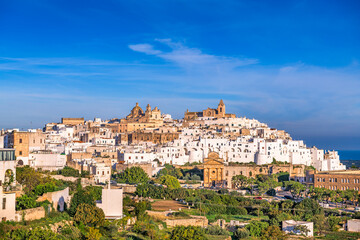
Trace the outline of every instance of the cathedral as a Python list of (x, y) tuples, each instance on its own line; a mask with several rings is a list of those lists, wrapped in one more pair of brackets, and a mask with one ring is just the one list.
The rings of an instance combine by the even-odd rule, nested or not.
[(149, 104), (147, 105), (145, 113), (139, 105), (137, 102), (135, 106), (131, 111), (131, 113), (125, 119), (131, 122), (154, 122), (161, 121), (162, 123), (161, 112), (156, 106), (153, 110), (152, 110)]
[(188, 109), (185, 113), (184, 120), (195, 120), (200, 117), (205, 117), (224, 118), (234, 118), (236, 117), (235, 114), (226, 114), (226, 108), (224, 103), (222, 99), (221, 100), (216, 109), (210, 108), (208, 108), (204, 110), (201, 112), (189, 112), (189, 110)]

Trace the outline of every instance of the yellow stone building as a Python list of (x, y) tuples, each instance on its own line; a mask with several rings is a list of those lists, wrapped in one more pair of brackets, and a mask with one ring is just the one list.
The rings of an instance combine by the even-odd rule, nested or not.
[(219, 186), (223, 185), (224, 181), (223, 176), (224, 178), (224, 162), (222, 158), (220, 158), (218, 153), (214, 152), (210, 152), (207, 156), (209, 157), (204, 159), (204, 186), (207, 187), (214, 186)]
[(201, 112), (189, 112), (189, 110), (188, 109), (185, 113), (184, 120), (188, 120), (187, 121), (191, 120), (195, 120), (199, 117), (207, 117), (222, 118), (226, 117), (227, 118), (234, 118), (237, 116), (234, 114), (227, 114), (226, 111), (226, 107), (222, 99), (220, 101), (217, 108), (216, 109), (210, 108), (208, 108), (204, 110)]

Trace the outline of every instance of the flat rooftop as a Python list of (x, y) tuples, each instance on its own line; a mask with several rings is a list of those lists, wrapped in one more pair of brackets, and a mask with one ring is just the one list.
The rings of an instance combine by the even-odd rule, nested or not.
[(343, 175), (360, 175), (360, 170), (344, 170), (340, 171), (333, 171), (319, 172), (315, 174), (325, 174), (330, 175), (334, 174)]

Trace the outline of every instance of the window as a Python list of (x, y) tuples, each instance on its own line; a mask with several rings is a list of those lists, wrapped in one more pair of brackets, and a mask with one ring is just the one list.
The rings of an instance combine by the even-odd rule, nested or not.
[(20, 143), (22, 143), (22, 139), (20, 137), (19, 142)]
[(19, 151), (19, 155), (22, 155), (22, 151)]
[(6, 209), (6, 198), (3, 198), (3, 202), (2, 207), (3, 210)]

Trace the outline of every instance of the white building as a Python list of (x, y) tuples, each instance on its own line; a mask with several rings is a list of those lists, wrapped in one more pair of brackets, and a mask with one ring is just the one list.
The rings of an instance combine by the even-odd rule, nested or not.
[(95, 184), (96, 183), (108, 183), (111, 175), (111, 168), (110, 166), (106, 166), (105, 163), (95, 163), (89, 166), (89, 170), (90, 174), (94, 175)]
[(39, 152), (31, 153), (29, 155), (29, 165), (34, 168), (39, 169), (52, 171), (62, 169), (65, 167), (66, 163), (66, 155), (64, 154), (54, 153), (47, 151), (37, 151)]
[[(308, 237), (313, 237), (313, 222), (300, 221), (290, 220), (285, 220), (287, 221), (282, 221), (282, 229), (284, 232), (289, 234), (290, 233), (298, 235), (304, 234)], [(306, 227), (308, 231), (305, 233), (303, 233), (296, 229), (297, 226), (302, 226)]]
[(105, 219), (118, 219), (123, 217), (123, 189), (102, 189), (102, 200), (98, 202), (97, 202), (96, 206), (100, 208), (104, 211), (105, 217)]
[(347, 221), (346, 226), (346, 230), (352, 232), (360, 232), (360, 219), (350, 219), (348, 220)]
[(0, 217), (1, 221), (14, 220), (15, 222), (15, 212), (16, 196), (15, 192), (13, 192), (11, 188), (15, 185), (16, 172), (15, 149), (0, 149), (0, 204), (1, 202), (0, 209)]

